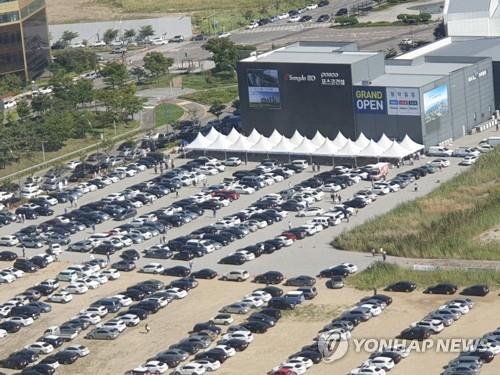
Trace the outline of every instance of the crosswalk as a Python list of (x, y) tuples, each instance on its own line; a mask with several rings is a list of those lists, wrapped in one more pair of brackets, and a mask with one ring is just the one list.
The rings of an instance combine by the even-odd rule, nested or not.
[(268, 32), (287, 31), (296, 32), (310, 29), (323, 28), (331, 27), (330, 23), (298, 23), (294, 24), (288, 24), (265, 26), (258, 27), (250, 30), (244, 30), (240, 33), (244, 34), (259, 33)]

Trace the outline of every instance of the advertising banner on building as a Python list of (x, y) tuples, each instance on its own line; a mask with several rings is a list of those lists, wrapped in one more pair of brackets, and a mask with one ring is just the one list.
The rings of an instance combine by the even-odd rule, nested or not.
[(353, 87), (353, 101), (354, 108), (356, 113), (373, 114), (387, 114), (386, 91), (385, 87), (363, 86)]
[(278, 70), (274, 69), (248, 69), (247, 72), (248, 90), (249, 98), (249, 108), (260, 108), (279, 109), (281, 105), (279, 83)]
[(389, 87), (385, 90), (387, 90), (387, 113), (390, 115), (413, 116), (420, 116), (421, 113), (420, 108), (420, 103), (419, 90), (415, 88)]
[(447, 85), (441, 85), (423, 94), (424, 108), (424, 122), (428, 123), (442, 116), (448, 112), (448, 92)]

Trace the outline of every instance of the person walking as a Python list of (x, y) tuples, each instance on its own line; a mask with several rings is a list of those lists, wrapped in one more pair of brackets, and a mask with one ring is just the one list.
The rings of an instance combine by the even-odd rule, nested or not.
[(217, 212), (216, 208), (211, 209), (213, 210), (213, 216), (215, 219), (216, 215), (216, 210)]
[(414, 191), (417, 192), (418, 190), (418, 186), (416, 182), (414, 186)]
[(320, 172), (320, 165), (318, 162), (317, 167), (317, 171)]
[(157, 174), (158, 174), (158, 168), (156, 164), (154, 166), (154, 173)]
[(189, 268), (191, 272), (193, 268), (193, 260), (190, 260), (189, 263)]
[(162, 238), (163, 244), (166, 244), (166, 239), (165, 235), (162, 235)]
[(377, 295), (377, 288), (373, 288), (373, 294), (374, 296)]
[(109, 265), (111, 261), (110, 257), (110, 254), (108, 254), (110, 253), (106, 254), (107, 262)]
[(179, 192), (180, 191), (176, 190), (176, 198), (180, 197), (179, 196)]
[(24, 244), (22, 246), (22, 254), (23, 258), (26, 258), (26, 248)]
[(147, 322), (145, 325), (145, 333), (148, 334), (149, 334), (151, 330), (149, 325)]
[(375, 249), (373, 248), (372, 247), (371, 252), (373, 257), (375, 257), (376, 253)]
[(332, 192), (330, 196), (333, 203), (334, 202), (335, 204), (336, 197), (334, 192)]
[(160, 172), (160, 174), (163, 174), (163, 163), (160, 163), (160, 168), (159, 166)]
[(288, 229), (291, 230), (292, 228), (292, 224), (289, 220), (288, 225)]
[(92, 223), (92, 227), (91, 225), (93, 232), (94, 234), (96, 230), (96, 227), (94, 223)]
[(387, 255), (385, 251), (384, 251), (382, 255), (383, 260), (385, 263), (387, 256)]

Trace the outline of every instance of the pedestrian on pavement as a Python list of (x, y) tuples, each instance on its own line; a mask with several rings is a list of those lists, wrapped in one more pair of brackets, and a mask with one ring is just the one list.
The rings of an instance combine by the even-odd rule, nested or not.
[(338, 203), (341, 203), (342, 201), (340, 194), (339, 193), (337, 197), (338, 199)]
[(418, 190), (418, 186), (416, 182), (414, 186), (414, 191), (417, 192)]
[(148, 334), (149, 334), (151, 330), (149, 325), (150, 324), (146, 323), (145, 328), (145, 333)]
[(110, 253), (106, 254), (107, 259), (107, 263), (110, 264), (111, 259), (110, 258), (110, 254), (108, 254)]
[(94, 223), (92, 223), (92, 228), (94, 234), (96, 230), (96, 227)]
[(166, 243), (166, 239), (165, 235), (162, 235), (162, 240), (165, 245)]
[(377, 295), (377, 288), (373, 288), (373, 294), (374, 296)]
[(289, 220), (288, 227), (288, 229), (291, 230), (292, 228), (292, 224)]
[(95, 258), (93, 254), (90, 254), (89, 258), (91, 259), (89, 260), (94, 260)]
[(189, 268), (191, 272), (193, 268), (193, 262), (191, 259), (189, 262)]
[(379, 254), (382, 255), (384, 251), (382, 247), (379, 249)]
[(67, 214), (67, 207), (65, 207), (64, 210), (64, 214)]
[(179, 192), (180, 191), (176, 190), (176, 198), (180, 197), (179, 196)]
[(158, 168), (156, 164), (154, 166), (154, 173), (157, 174), (158, 172)]
[(174, 161), (172, 158), (171, 163), (171, 168), (174, 169), (175, 168)]
[(317, 167), (317, 171), (320, 172), (320, 165), (318, 162)]
[(332, 203), (333, 201), (335, 204), (336, 197), (334, 192), (332, 192), (330, 196), (331, 196)]
[(496, 127), (496, 131), (499, 131), (500, 127), (499, 123), (497, 121)]
[(26, 248), (24, 244), (22, 246), (22, 254), (23, 258), (26, 258)]
[(387, 256), (387, 255), (385, 251), (384, 251), (382, 255), (383, 260), (385, 263)]
[(213, 216), (215, 219), (216, 215), (216, 208), (213, 208)]
[(22, 220), (22, 222), (25, 223), (26, 219), (26, 215), (23, 213), (21, 214)]
[(163, 164), (161, 161), (160, 166), (160, 174), (163, 174)]
[(375, 249), (373, 248), (372, 247), (371, 252), (373, 257), (375, 257), (376, 253)]

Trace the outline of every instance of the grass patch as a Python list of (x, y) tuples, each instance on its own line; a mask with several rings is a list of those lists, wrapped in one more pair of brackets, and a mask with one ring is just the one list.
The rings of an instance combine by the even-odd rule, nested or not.
[(159, 76), (155, 78), (138, 82), (137, 84), (138, 90), (142, 90), (156, 88), (162, 88), (169, 87), (170, 83), (174, 77), (174, 75), (168, 74), (167, 72), (167, 74)]
[(497, 290), (500, 285), (500, 271), (490, 270), (470, 270), (460, 269), (446, 270), (424, 271), (418, 271), (401, 267), (393, 264), (377, 262), (365, 270), (347, 279), (348, 284), (360, 289), (366, 290), (376, 288), (382, 288), (392, 283), (403, 280), (407, 280), (415, 282), (419, 288), (423, 288), (440, 283), (447, 282), (455, 284), (461, 287), (477, 284), (486, 284)]
[(340, 306), (334, 307), (327, 305), (322, 305), (310, 304), (303, 306), (299, 305), (293, 310), (286, 310), (282, 311), (283, 317), (284, 319), (296, 321), (322, 321), (332, 319), (345, 309)]
[(203, 90), (181, 96), (180, 98), (200, 103), (200, 104), (211, 105), (215, 101), (219, 101), (223, 103), (230, 103), (235, 100), (238, 96), (238, 89), (237, 85), (230, 85), (232, 86), (220, 87), (212, 89)]
[(155, 126), (160, 127), (164, 125), (172, 123), (178, 120), (182, 117), (184, 113), (184, 109), (178, 105), (167, 103), (163, 103), (155, 106)]
[(494, 260), (500, 260), (500, 245), (498, 241), (481, 242), (477, 240), (478, 236), (500, 224), (500, 148), (498, 147), (493, 151), (482, 156), (474, 166), (441, 185), (435, 190), (424, 197), (403, 204), (391, 211), (339, 236), (333, 241), (333, 245), (340, 249), (365, 252), (382, 247), (391, 255), (418, 258), (448, 258)]
[(222, 86), (232, 85), (236, 85), (237, 83), (236, 77), (231, 73), (224, 72), (218, 73), (205, 72), (201, 73), (193, 73), (189, 74), (181, 75), (182, 79), (182, 88), (189, 88), (197, 90), (203, 90), (215, 88)]

